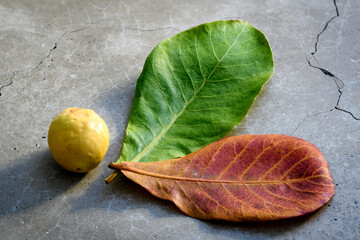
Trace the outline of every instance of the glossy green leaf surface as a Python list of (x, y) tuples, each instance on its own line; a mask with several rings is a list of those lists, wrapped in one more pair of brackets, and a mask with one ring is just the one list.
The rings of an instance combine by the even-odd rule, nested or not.
[(273, 73), (273, 59), (270, 47), (264, 35), (247, 22), (234, 20), (218, 21), (204, 24), (180, 33), (159, 43), (153, 50), (146, 60), (142, 73), (138, 79), (121, 155), (118, 161), (148, 162), (164, 160), (183, 156), (201, 148), (223, 137), (244, 118), (263, 86)]

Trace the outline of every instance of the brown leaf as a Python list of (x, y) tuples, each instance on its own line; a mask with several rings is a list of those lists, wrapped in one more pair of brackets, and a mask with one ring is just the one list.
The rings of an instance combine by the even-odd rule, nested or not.
[(298, 216), (311, 212), (319, 208), (328, 201), (334, 195), (334, 187), (333, 182), (327, 161), (319, 149), (307, 141), (293, 137), (281, 135), (244, 135), (225, 138), (186, 156), (176, 159), (147, 163), (123, 162), (119, 164), (111, 163), (109, 167), (120, 170), (130, 179), (142, 186), (157, 197), (172, 201), (186, 214), (193, 217), (203, 219), (216, 219), (232, 221), (264, 221), (281, 219)]

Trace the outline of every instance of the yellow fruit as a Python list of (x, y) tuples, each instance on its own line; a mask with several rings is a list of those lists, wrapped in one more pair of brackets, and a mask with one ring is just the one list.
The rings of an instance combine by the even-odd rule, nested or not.
[(67, 108), (54, 118), (49, 128), (48, 135), (48, 143), (51, 154), (57, 163), (67, 170), (73, 172), (87, 172), (97, 167), (104, 157), (109, 147), (109, 131), (103, 119), (92, 110), (80, 108)]

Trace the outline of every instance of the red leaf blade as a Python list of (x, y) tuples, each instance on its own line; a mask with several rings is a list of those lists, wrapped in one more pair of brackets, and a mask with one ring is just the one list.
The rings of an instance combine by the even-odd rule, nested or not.
[(314, 211), (330, 200), (334, 193), (334, 186), (328, 164), (325, 158), (318, 148), (306, 141), (298, 138), (281, 135), (241, 135), (222, 139), (195, 152), (181, 158), (164, 161), (147, 163), (125, 162), (118, 164), (112, 163), (110, 167), (122, 171), (127, 177), (145, 188), (154, 195), (160, 198), (172, 201), (186, 214), (193, 217), (203, 219), (215, 219), (233, 221), (259, 221), (274, 220), (298, 216)]

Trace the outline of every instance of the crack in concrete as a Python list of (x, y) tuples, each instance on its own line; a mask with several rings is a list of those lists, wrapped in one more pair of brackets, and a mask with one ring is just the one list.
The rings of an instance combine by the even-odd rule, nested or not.
[(3, 88), (8, 87), (13, 84), (13, 79), (16, 75), (16, 74), (14, 71), (13, 73), (9, 80), (9, 83), (6, 84), (0, 87), (0, 96), (2, 96), (1, 91)]
[(41, 59), (37, 66), (32, 69), (29, 73), (29, 74), (26, 75), (28, 75), (37, 69), (42, 65), (45, 59), (49, 58), (53, 50), (54, 51), (56, 48), (57, 50), (57, 44), (60, 42), (67, 32), (66, 30), (61, 36), (55, 43), (52, 49), (50, 49), (47, 55)]
[[(49, 58), (52, 52), (56, 49), (58, 44), (62, 39), (68, 32), (69, 31), (65, 31), (55, 43), (53, 47), (51, 48), (46, 56), (44, 56), (34, 68), (20, 78), (21, 79), (27, 77), (37, 69), (44, 63), (45, 59)], [(132, 30), (136, 31), (151, 32), (162, 30), (167, 30), (171, 29), (179, 31), (181, 31), (181, 30), (175, 27), (174, 27), (168, 26), (170, 27), (162, 27), (151, 29), (144, 29), (128, 27), (124, 27), (124, 29)], [(1, 91), (3, 89), (12, 85), (13, 83), (14, 78), (16, 77), (18, 73), (17, 72), (13, 72), (13, 73), (9, 80), (9, 83), (0, 86), (0, 96), (2, 96)], [(78, 32), (84, 30), (88, 28), (88, 26), (84, 26), (84, 27), (70, 31), (70, 33), (73, 33)], [(105, 19), (100, 19), (102, 20), (91, 22), (90, 21), (89, 25), (95, 24), (104, 20)]]
[[(308, 58), (306, 54), (305, 53), (305, 57), (307, 61), (309, 66), (315, 68), (319, 70), (325, 75), (333, 78), (336, 85), (338, 89), (339, 92), (345, 85), (341, 79), (340, 79), (331, 72), (328, 70), (318, 66), (312, 64)], [(319, 63), (314, 56), (313, 57), (318, 64), (320, 64)], [(337, 102), (338, 104), (339, 102), (339, 98)]]
[(324, 33), (331, 21), (332, 21), (336, 18), (340, 16), (339, 13), (338, 6), (337, 8), (336, 0), (333, 0), (333, 3), (336, 11), (336, 15), (330, 18), (326, 23), (323, 29), (318, 33), (316, 42), (315, 43), (314, 50), (311, 54), (313, 55), (316, 54), (317, 50), (317, 46), (319, 41), (320, 36)]
[(296, 127), (290, 135), (290, 136), (294, 136), (295, 132), (299, 129), (308, 118), (311, 118), (316, 116), (320, 114), (324, 114), (321, 112), (317, 112), (317, 113), (310, 115), (312, 114), (308, 114), (306, 117), (305, 116), (302, 120)]
[(98, 23), (101, 22), (105, 21), (107, 19), (100, 19), (96, 21), (90, 21), (83, 26), (83, 27), (78, 28), (68, 32), (72, 33), (75, 33), (81, 31), (82, 31), (89, 28), (90, 26)]
[[(66, 30), (61, 36), (55, 43), (53, 47), (51, 48), (46, 56), (42, 58), (36, 66), (27, 73), (24, 75), (19, 78), (21, 79), (27, 77), (42, 65), (45, 59), (49, 58), (52, 52), (53, 51), (58, 48), (57, 47), (58, 43), (60, 42), (67, 32)], [(3, 89), (12, 85), (14, 81), (13, 81), (16, 76), (19, 73), (17, 72), (13, 72), (13, 73), (9, 80), (9, 83), (6, 84), (2, 86), (0, 86), (0, 96), (2, 96), (1, 91)]]
[(132, 30), (136, 31), (151, 32), (162, 30), (175, 29), (173, 30), (181, 31), (180, 29), (173, 27), (162, 27), (151, 29), (143, 29), (128, 27), (124, 27), (124, 29)]
[(338, 105), (341, 97), (343, 93), (340, 88), (339, 90), (338, 88), (339, 95), (336, 106), (334, 108), (337, 110), (350, 114), (353, 118), (353, 119), (358, 120), (360, 120), (360, 117), (356, 117), (353, 113), (345, 109), (339, 108)]
[(339, 107), (340, 100), (342, 96), (343, 93), (341, 89), (345, 87), (345, 83), (334, 74), (328, 70), (322, 67), (320, 67), (320, 64), (315, 57), (315, 55), (317, 52), (317, 46), (319, 42), (320, 36), (325, 32), (328, 27), (329, 24), (336, 18), (340, 16), (336, 0), (333, 0), (333, 4), (336, 12), (336, 14), (329, 19), (326, 23), (324, 27), (317, 35), (316, 41), (314, 46), (314, 50), (315, 51), (311, 52), (312, 58), (316, 61), (317, 65), (312, 64), (306, 54), (305, 53), (305, 57), (309, 66), (316, 69), (320, 70), (323, 74), (332, 78), (336, 84), (339, 95), (335, 106), (334, 109), (344, 112), (352, 116), (352, 118), (356, 120), (360, 120), (360, 117), (356, 117), (352, 112), (345, 109)]

